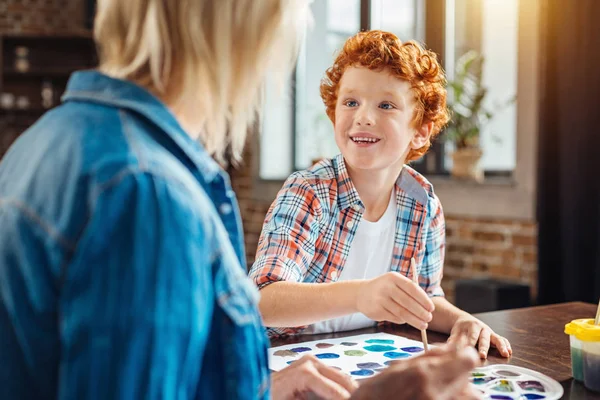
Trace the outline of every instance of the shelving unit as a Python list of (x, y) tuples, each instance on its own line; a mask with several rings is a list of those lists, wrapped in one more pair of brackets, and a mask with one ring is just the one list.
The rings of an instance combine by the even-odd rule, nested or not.
[[(85, 31), (80, 33), (53, 35), (0, 35), (0, 158), (15, 139), (45, 112), (59, 104), (69, 78), (74, 71), (92, 68), (97, 65), (96, 49), (90, 32)], [(42, 90), (45, 86), (47, 97), (50, 92), (50, 102), (43, 103)]]

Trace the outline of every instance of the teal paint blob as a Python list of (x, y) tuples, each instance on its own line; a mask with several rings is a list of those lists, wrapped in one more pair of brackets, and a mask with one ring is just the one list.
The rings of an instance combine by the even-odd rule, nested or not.
[(353, 372), (352, 370), (351, 375), (356, 376), (369, 376), (374, 375), (375, 372), (371, 370), (367, 369), (362, 369), (354, 371)]
[(383, 356), (392, 359), (400, 359), (410, 357), (410, 353), (400, 352), (389, 351), (384, 353)]
[(397, 349), (393, 346), (376, 344), (374, 345), (365, 346), (364, 349), (373, 352), (383, 352), (395, 350)]
[(319, 354), (314, 355), (319, 359), (336, 359), (340, 357), (338, 354), (332, 353), (323, 353)]
[(388, 339), (368, 339), (370, 340), (366, 340), (365, 343), (374, 344), (394, 344), (394, 340)]

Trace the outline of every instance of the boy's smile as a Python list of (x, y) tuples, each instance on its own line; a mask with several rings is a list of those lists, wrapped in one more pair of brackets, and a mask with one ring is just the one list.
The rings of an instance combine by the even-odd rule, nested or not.
[(426, 128), (425, 136), (412, 125), (415, 107), (414, 95), (408, 82), (395, 77), (386, 70), (376, 71), (361, 67), (350, 66), (346, 69), (342, 77), (335, 110), (335, 136), (336, 142), (346, 161), (352, 168), (361, 170), (382, 169), (391, 169), (400, 171), (411, 148), (419, 148), (426, 144), (429, 132)]

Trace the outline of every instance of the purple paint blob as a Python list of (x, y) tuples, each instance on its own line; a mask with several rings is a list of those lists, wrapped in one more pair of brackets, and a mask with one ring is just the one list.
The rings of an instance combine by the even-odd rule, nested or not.
[(389, 351), (391, 352), (386, 352), (382, 355), (385, 357), (392, 359), (400, 359), (410, 357), (410, 353), (400, 352)]
[(309, 351), (313, 350), (309, 347), (295, 347), (297, 348), (292, 348), (291, 351), (298, 353)]
[(491, 399), (502, 400), (513, 400), (513, 398), (509, 396), (499, 395), (493, 395), (492, 394)]
[(386, 345), (380, 345), (377, 344), (373, 345), (365, 346), (364, 349), (373, 352), (383, 352), (395, 350), (396, 348), (392, 346)]
[(423, 348), (419, 347), (404, 347), (406, 348), (401, 348), (401, 350), (410, 353), (415, 353), (422, 352), (423, 350)]
[(367, 369), (361, 369), (359, 370), (353, 371), (352, 370), (351, 375), (356, 376), (369, 376), (374, 375), (374, 371)]
[(520, 388), (526, 391), (545, 392), (545, 389), (543, 385), (538, 381), (531, 380), (529, 381), (519, 381), (518, 384)]
[(314, 355), (319, 359), (336, 359), (340, 357), (338, 354), (332, 353), (323, 353), (319, 354)]
[(358, 363), (357, 366), (360, 369), (371, 369), (383, 367), (379, 363), (373, 362), (366, 362), (364, 363)]
[(544, 399), (545, 397), (545, 396), (537, 394), (531, 393), (527, 393), (529, 394), (524, 394), (523, 397), (525, 399), (535, 400)]

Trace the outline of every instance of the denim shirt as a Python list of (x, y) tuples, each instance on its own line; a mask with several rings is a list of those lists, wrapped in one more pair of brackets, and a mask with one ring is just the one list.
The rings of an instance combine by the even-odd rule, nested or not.
[(198, 143), (189, 138), (163, 103), (139, 86), (92, 71), (82, 71), (71, 76), (62, 105), (47, 113), (15, 142), (0, 163), (0, 399), (219, 399), (268, 398), (267, 338), (257, 308), (258, 292), (245, 276), (242, 234), (238, 206), (227, 176)]

